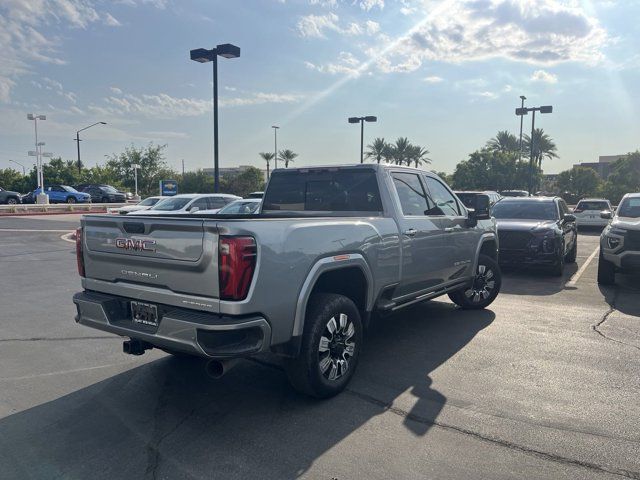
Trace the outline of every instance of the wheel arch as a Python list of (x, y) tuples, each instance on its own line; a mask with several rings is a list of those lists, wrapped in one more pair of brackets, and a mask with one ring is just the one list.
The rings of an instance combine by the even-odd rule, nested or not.
[(493, 232), (489, 232), (482, 235), (479, 242), (477, 246), (476, 253), (474, 261), (474, 267), (473, 272), (475, 272), (477, 268), (479, 256), (481, 255), (486, 255), (498, 262), (499, 247), (498, 242), (497, 236)]
[(303, 332), (306, 311), (309, 299), (313, 293), (320, 292), (342, 294), (353, 300), (363, 316), (372, 311), (374, 302), (373, 277), (370, 267), (362, 255), (358, 254), (346, 254), (323, 258), (313, 265), (306, 278), (298, 295), (292, 333), (293, 337), (301, 336)]

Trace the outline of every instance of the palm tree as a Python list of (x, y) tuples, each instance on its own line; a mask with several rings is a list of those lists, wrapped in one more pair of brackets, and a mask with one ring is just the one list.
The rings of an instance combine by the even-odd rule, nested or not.
[[(535, 129), (533, 133), (533, 159), (535, 163), (540, 169), (542, 164), (542, 159), (548, 159), (557, 158), (557, 147), (550, 137), (541, 129)], [(531, 137), (528, 135), (524, 135), (523, 147), (527, 152), (531, 152)]]
[(298, 154), (294, 153), (293, 151), (289, 149), (284, 149), (286, 150), (282, 150), (278, 153), (279, 159), (285, 163), (285, 168), (288, 168), (289, 162), (293, 162), (296, 157), (298, 157)]
[(269, 170), (270, 165), (270, 161), (274, 159), (275, 155), (273, 152), (260, 152), (259, 154), (261, 158), (265, 160), (266, 161), (267, 171), (267, 179), (269, 179), (269, 174), (270, 168)]
[(432, 161), (425, 156), (430, 153), (427, 149), (422, 147), (418, 145), (410, 145), (408, 155), (408, 164), (414, 163), (415, 167), (417, 168), (424, 163), (424, 164), (428, 164)]
[(373, 143), (367, 146), (367, 151), (365, 152), (365, 156), (367, 159), (372, 158), (376, 160), (378, 165), (385, 156), (388, 145), (383, 138), (378, 137), (374, 139)]
[(495, 137), (489, 140), (486, 144), (486, 148), (487, 148), (493, 151), (497, 151), (507, 153), (514, 152), (518, 152), (519, 148), (519, 141), (517, 137), (509, 132), (505, 130), (503, 131), (499, 131)]
[(392, 146), (393, 158), (395, 165), (403, 165), (406, 161), (410, 166), (410, 160), (408, 160), (408, 155), (411, 147), (410, 143), (406, 137), (399, 137), (396, 141)]

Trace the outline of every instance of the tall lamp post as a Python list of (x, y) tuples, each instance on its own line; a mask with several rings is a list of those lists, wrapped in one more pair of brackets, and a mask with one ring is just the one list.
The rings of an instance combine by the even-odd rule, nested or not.
[(274, 131), (274, 170), (277, 169), (277, 158), (278, 154), (277, 147), (277, 130), (281, 127), (273, 125), (271, 127)]
[[(137, 172), (140, 167), (142, 167), (138, 164), (131, 164), (132, 169), (133, 167), (134, 173), (135, 197), (137, 199), (135, 200), (139, 200), (138, 193), (138, 181)], [(184, 162), (183, 164), (183, 176), (184, 174)]]
[(526, 107), (516, 108), (516, 115), (521, 116), (526, 115), (530, 112), (532, 112), (532, 120), (530, 144), (530, 157), (529, 174), (528, 189), (530, 194), (534, 193), (533, 192), (533, 181), (534, 159), (534, 145), (535, 141), (534, 137), (535, 129), (535, 113), (539, 112), (542, 114), (552, 113), (553, 109), (553, 106), (542, 106), (538, 107)]
[(22, 167), (23, 172), (23, 176), (26, 176), (26, 170), (24, 165), (19, 162), (18, 162), (14, 160), (9, 159), (9, 162), (13, 162)]
[(76, 132), (76, 137), (75, 141), (77, 142), (77, 163), (78, 171), (80, 174), (82, 166), (80, 154), (80, 142), (79, 133), (92, 127), (98, 125), (106, 125), (106, 122), (100, 121), (88, 126), (81, 129)]
[(363, 117), (349, 117), (348, 122), (352, 124), (360, 123), (361, 127), (360, 150), (360, 163), (363, 164), (363, 145), (364, 143), (363, 138), (364, 126), (364, 122), (377, 122), (377, 116), (365, 116)]
[(191, 50), (190, 55), (191, 60), (201, 63), (213, 62), (213, 105), (214, 127), (214, 192), (218, 194), (219, 188), (219, 177), (218, 122), (218, 96), (217, 73), (217, 56), (221, 56), (228, 59), (240, 57), (240, 48), (231, 44), (221, 44), (210, 50), (202, 48)]
[(42, 189), (41, 193), (38, 195), (37, 202), (46, 204), (50, 202), (48, 202), (48, 196), (44, 191), (42, 169), (39, 146), (38, 141), (38, 120), (45, 121), (47, 116), (43, 115), (29, 113), (26, 119), (34, 121), (35, 133), (35, 144), (36, 148), (35, 152), (29, 152), (29, 155), (33, 154), (33, 156), (36, 156), (37, 174), (37, 182)]
[[(519, 147), (519, 160), (517, 161), (521, 162), (522, 152), (522, 147), (523, 127), (523, 116), (525, 115), (520, 115), (520, 126)], [(524, 108), (524, 102), (527, 98), (523, 95), (520, 96), (521, 102), (521, 108)]]

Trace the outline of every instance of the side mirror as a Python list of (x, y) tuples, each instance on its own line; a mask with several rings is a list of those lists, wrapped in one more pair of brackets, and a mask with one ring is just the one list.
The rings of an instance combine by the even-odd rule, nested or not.
[(600, 213), (600, 217), (603, 219), (612, 219), (612, 212), (610, 211), (603, 211), (601, 212)]
[(484, 194), (480, 194), (475, 196), (474, 207), (473, 212), (470, 212), (470, 217), (471, 215), (477, 220), (487, 220), (491, 218), (490, 210), (491, 206), (490, 201), (490, 197)]
[(565, 214), (564, 217), (564, 222), (575, 222), (576, 220), (576, 219), (575, 215), (571, 214)]
[(189, 212), (192, 213), (197, 213), (200, 209), (200, 208), (195, 206), (190, 208), (189, 207)]

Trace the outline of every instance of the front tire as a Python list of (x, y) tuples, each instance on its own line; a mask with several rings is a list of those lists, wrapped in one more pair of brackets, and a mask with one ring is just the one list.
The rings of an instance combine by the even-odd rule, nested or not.
[(7, 199), (7, 204), (10, 205), (14, 205), (18, 204), (18, 200), (15, 197), (11, 197)]
[(66, 199), (66, 203), (71, 204), (75, 204), (76, 202), (76, 198), (72, 196), (71, 196)]
[(565, 263), (564, 244), (563, 244), (560, 252), (559, 252), (557, 260), (555, 265), (552, 267), (551, 272), (553, 276), (561, 277), (564, 273)]
[(478, 261), (476, 273), (472, 286), (450, 293), (449, 298), (456, 304), (464, 309), (483, 309), (490, 305), (496, 298), (501, 288), (501, 271), (497, 262), (489, 256), (484, 255), (480, 255)]
[(608, 261), (604, 257), (601, 251), (599, 255), (598, 267), (598, 271), (597, 280), (599, 284), (604, 285), (611, 285), (615, 284), (615, 265)]
[(318, 398), (328, 398), (336, 395), (344, 389), (354, 374), (362, 345), (363, 329), (359, 311), (353, 301), (343, 295), (322, 293), (311, 295), (307, 309), (300, 353), (298, 357), (287, 361), (286, 370), (289, 381), (296, 390), (307, 395)]

